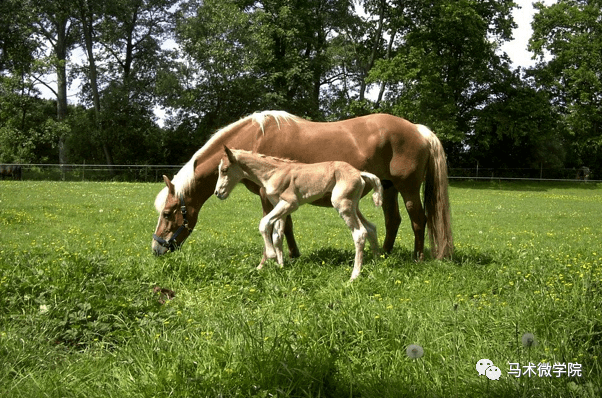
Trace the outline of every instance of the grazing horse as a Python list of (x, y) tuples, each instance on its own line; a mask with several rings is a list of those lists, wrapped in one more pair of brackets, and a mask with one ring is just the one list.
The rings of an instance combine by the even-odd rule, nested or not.
[[(195, 227), (201, 207), (213, 193), (218, 177), (218, 166), (222, 156), (224, 145), (277, 157), (291, 159), (304, 163), (315, 163), (329, 161), (344, 161), (356, 168), (376, 175), (384, 184), (383, 210), (385, 217), (385, 236), (383, 248), (387, 253), (392, 249), (401, 220), (397, 199), (400, 192), (414, 232), (414, 259), (423, 260), (425, 230), (428, 226), (432, 255), (438, 259), (451, 256), (453, 251), (446, 158), (440, 141), (428, 128), (391, 115), (376, 114), (335, 122), (311, 122), (281, 111), (265, 111), (250, 115), (217, 131), (192, 157), (171, 181), (164, 176), (166, 186), (156, 197), (155, 204), (159, 217), (152, 244), (153, 253), (160, 255), (181, 245)], [(299, 253), (293, 234), (292, 222), (289, 215), (285, 223), (285, 234), (291, 255), (298, 257)], [(270, 202), (262, 195), (258, 185), (248, 180), (242, 180), (249, 190), (261, 196), (264, 215), (273, 210)], [(323, 197), (312, 204), (331, 206), (329, 198)], [(420, 188), (424, 181), (424, 208), (421, 201)]]
[[(350, 281), (355, 279), (360, 275), (363, 258), (363, 251), (367, 237), (375, 256), (379, 253), (376, 226), (368, 221), (359, 210), (359, 203), (367, 181), (374, 188), (373, 201), (379, 207), (382, 203), (383, 189), (380, 180), (373, 174), (359, 171), (347, 163), (336, 161), (308, 164), (256, 154), (248, 151), (232, 150), (225, 146), (225, 151), (218, 168), (219, 177), (216, 184), (215, 193), (218, 198), (224, 200), (242, 179), (247, 179), (264, 188), (266, 197), (274, 207), (269, 213), (262, 218), (259, 227), (265, 243), (265, 255), (268, 259), (276, 258), (279, 265), (283, 266), (282, 246), (284, 227), (284, 218), (297, 210), (300, 205), (320, 199), (328, 195), (333, 206), (351, 230), (355, 246), (355, 256), (354, 267)], [(257, 268), (262, 269), (263, 261)]]
[(22, 166), (18, 165), (0, 165), (0, 174), (3, 180), (7, 177), (11, 177), (16, 180), (21, 180), (22, 178)]

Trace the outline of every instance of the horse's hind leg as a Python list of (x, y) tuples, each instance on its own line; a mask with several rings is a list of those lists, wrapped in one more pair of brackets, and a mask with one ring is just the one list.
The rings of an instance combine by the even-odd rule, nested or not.
[(355, 248), (355, 255), (354, 266), (350, 280), (351, 281), (355, 280), (360, 274), (363, 261), (363, 251), (368, 232), (358, 216), (358, 207), (359, 196), (356, 201), (346, 198), (334, 198), (334, 191), (332, 201), (333, 205), (337, 210), (342, 218), (350, 229), (353, 237)]
[(376, 225), (367, 220), (358, 207), (357, 213), (358, 217), (365, 228), (367, 232), (367, 237), (372, 251), (374, 256), (377, 257), (380, 253), (380, 249), (378, 244), (377, 231)]

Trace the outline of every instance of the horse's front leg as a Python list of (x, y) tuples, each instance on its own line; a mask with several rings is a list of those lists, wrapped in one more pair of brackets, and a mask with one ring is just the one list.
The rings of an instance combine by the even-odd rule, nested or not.
[(289, 258), (297, 258), (301, 256), (300, 251), (298, 247), (294, 236), (292, 216), (288, 215), (285, 219), (284, 224), (284, 228), (283, 233), (286, 238), (289, 251)]
[[(300, 252), (297, 245), (296, 241), (294, 237), (293, 224), (291, 216), (287, 215), (284, 220), (284, 237), (286, 237), (287, 245), (289, 249), (289, 254), (290, 258), (296, 258), (300, 257)], [(258, 194), (259, 194), (261, 201), (263, 213), (263, 216), (266, 216), (274, 207), (267, 197), (265, 193), (265, 189), (261, 187)], [(267, 257), (264, 249), (263, 257), (260, 263), (261, 267), (267, 259)]]
[[(274, 225), (278, 220), (282, 219), (294, 211), (299, 206), (296, 204), (287, 202), (281, 199), (268, 214), (262, 218), (259, 225), (259, 229), (264, 240), (265, 250), (265, 257), (268, 259), (273, 258), (277, 258), (280, 265), (283, 266), (282, 251), (280, 248), (280, 258), (278, 258), (276, 249), (275, 249), (273, 240)], [(282, 242), (282, 237), (280, 237), (277, 243), (281, 248)], [(263, 259), (257, 268), (260, 269), (263, 267), (264, 261)], [(279, 222), (280, 236), (281, 236), (282, 225)]]
[(398, 202), (398, 190), (393, 186), (388, 186), (383, 193), (383, 202), (382, 207), (385, 220), (385, 237), (383, 247), (384, 252), (389, 253), (392, 251), (401, 221), (401, 219)]

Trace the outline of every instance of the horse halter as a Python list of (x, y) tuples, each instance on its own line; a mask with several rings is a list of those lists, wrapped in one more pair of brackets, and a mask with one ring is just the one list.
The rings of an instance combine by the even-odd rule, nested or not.
[(161, 246), (171, 251), (175, 251), (179, 246), (176, 242), (176, 240), (180, 233), (185, 229), (190, 233), (194, 230), (188, 226), (187, 211), (183, 195), (180, 195), (179, 199), (180, 203), (181, 212), (183, 217), (183, 223), (173, 234), (169, 240), (166, 240), (155, 234), (153, 234), (153, 239)]

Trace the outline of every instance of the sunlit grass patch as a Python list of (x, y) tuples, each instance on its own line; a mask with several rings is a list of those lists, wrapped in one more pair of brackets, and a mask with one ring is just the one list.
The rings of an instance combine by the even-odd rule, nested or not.
[[(257, 228), (261, 213), (258, 199), (239, 187), (227, 203), (211, 199), (203, 206), (196, 229), (181, 250), (158, 258), (151, 255), (150, 241), (158, 217), (151, 204), (161, 184), (10, 182), (0, 184), (0, 390), (11, 396), (271, 396), (454, 396), (597, 397), (601, 394), (602, 278), (601, 224), (602, 196), (598, 186), (541, 184), (455, 183), (450, 188), (456, 251), (452, 261), (411, 262), (413, 238), (405, 213), (393, 253), (375, 259), (368, 250), (359, 280), (349, 284), (354, 249), (349, 231), (334, 210), (304, 206), (294, 215), (296, 236), (303, 255), (280, 268), (269, 262), (260, 273), (255, 268), (262, 257), (262, 240)], [(508, 374), (510, 363), (579, 363), (583, 369), (581, 377), (515, 377)], [(478, 375), (474, 365), (482, 358), (490, 359), (503, 373), (497, 382)], [(363, 199), (362, 212), (377, 225), (381, 243), (385, 235), (382, 211)], [(524, 346), (524, 334), (531, 332), (538, 344)], [(422, 355), (407, 356), (408, 346), (421, 346)], [(162, 296), (157, 287), (175, 292), (175, 297)]]

